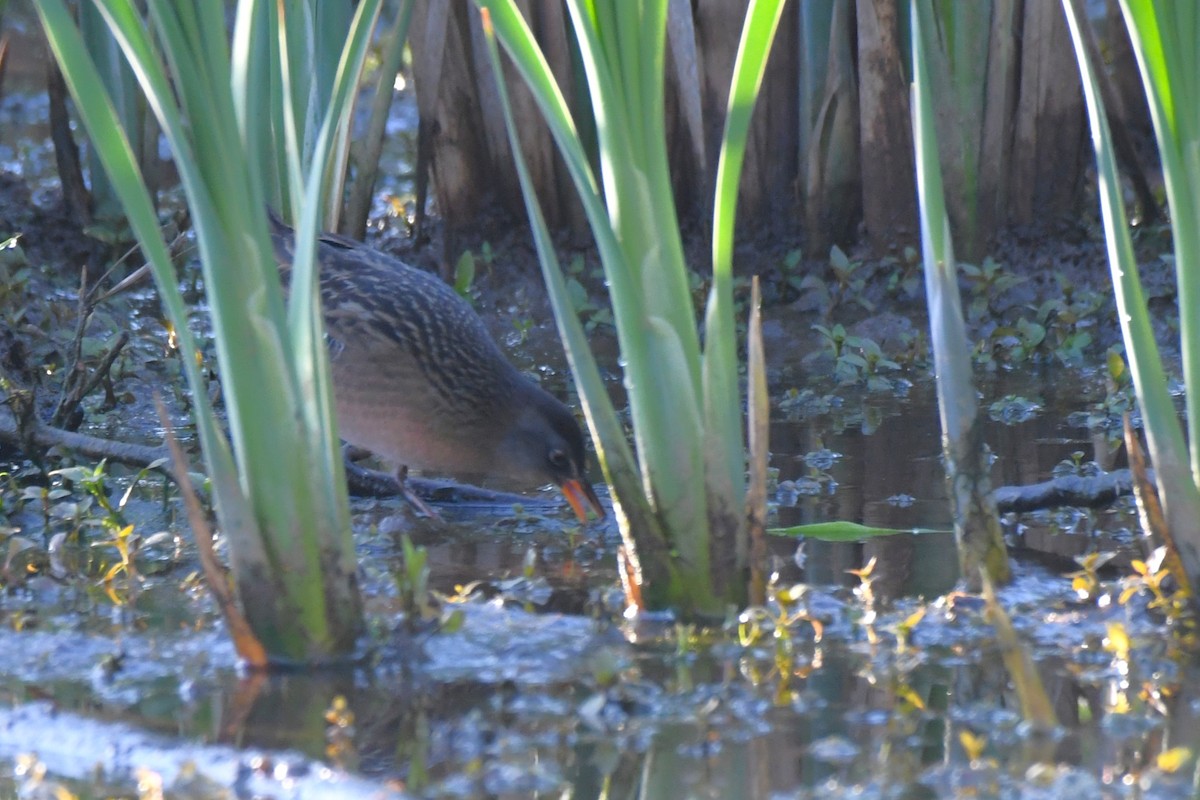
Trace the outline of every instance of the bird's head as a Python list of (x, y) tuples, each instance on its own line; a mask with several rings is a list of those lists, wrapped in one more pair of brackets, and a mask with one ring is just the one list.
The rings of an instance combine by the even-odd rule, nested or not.
[(526, 396), (510, 428), (501, 441), (499, 456), (511, 474), (537, 481), (551, 482), (559, 486), (580, 521), (586, 521), (586, 507), (590, 507), (599, 518), (605, 517), (605, 511), (591, 486), (585, 479), (587, 461), (583, 434), (574, 416), (567, 407), (539, 388), (533, 387), (535, 391)]

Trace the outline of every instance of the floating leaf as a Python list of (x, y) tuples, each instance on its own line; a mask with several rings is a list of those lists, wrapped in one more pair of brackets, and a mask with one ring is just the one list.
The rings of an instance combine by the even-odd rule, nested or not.
[(803, 537), (834, 542), (853, 542), (871, 538), (901, 534), (918, 535), (937, 533), (951, 533), (951, 530), (924, 528), (896, 529), (868, 526), (848, 521), (828, 521), (830, 522), (812, 523), (782, 528), (768, 529), (768, 533), (778, 536), (793, 537)]
[(959, 734), (959, 740), (965, 751), (969, 760), (973, 762), (979, 760), (987, 744), (987, 737), (978, 735), (968, 730), (962, 730)]
[(1103, 644), (1105, 650), (1113, 654), (1116, 659), (1123, 661), (1128, 660), (1131, 647), (1130, 639), (1124, 625), (1119, 622), (1110, 622), (1107, 626), (1107, 634)]
[(902, 700), (914, 709), (919, 710), (924, 710), (926, 706), (923, 698), (919, 695), (908, 685), (903, 684), (896, 688), (895, 692), (898, 698)]
[(1156, 760), (1156, 766), (1161, 770), (1168, 773), (1174, 773), (1178, 771), (1188, 763), (1191, 759), (1193, 754), (1191, 748), (1184, 746), (1178, 746), (1170, 749), (1164, 752), (1159, 754)]

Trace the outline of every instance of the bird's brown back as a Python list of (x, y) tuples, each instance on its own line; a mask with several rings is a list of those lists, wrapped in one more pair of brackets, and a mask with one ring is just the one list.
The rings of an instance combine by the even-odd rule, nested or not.
[[(320, 289), (327, 334), (334, 362), (344, 358), (356, 362), (355, 370), (369, 368), (364, 362), (374, 361), (377, 369), (419, 370), (411, 379), (426, 382), (439, 401), (441, 413), (462, 414), (464, 419), (494, 412), (510, 400), (523, 379), (502, 355), (480, 318), (465, 300), (439, 278), (341, 237), (327, 234), (319, 237), (318, 252)], [(294, 240), (290, 230), (280, 224), (272, 234), (284, 284), (289, 283)]]

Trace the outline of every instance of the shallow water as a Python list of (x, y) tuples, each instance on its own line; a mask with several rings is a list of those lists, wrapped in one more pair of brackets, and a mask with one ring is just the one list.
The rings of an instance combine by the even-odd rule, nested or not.
[[(1036, 752), (1068, 765), (1042, 776), (1052, 788), (1080, 782), (1104, 796), (1127, 796), (1101, 779), (1130, 773), (1124, 750), (1168, 729), (1166, 717), (1125, 715), (1112, 725), (1103, 700), (1119, 672), (1100, 644), (1114, 615), (1142, 635), (1156, 635), (1143, 610), (1080, 604), (1062, 574), (1070, 555), (1129, 543), (1129, 511), (1028, 515), (1008, 526), (1019, 561), (1018, 582), (1001, 596), (1046, 672), (1065, 728), (1039, 752), (1013, 706), (991, 634), (976, 606), (938, 599), (954, 588), (957, 560), (950, 534), (902, 535), (860, 543), (805, 542), (802, 561), (791, 539), (772, 540), (781, 584), (808, 584), (804, 607), (823, 629), (820, 642), (807, 621), (789, 627), (784, 662), (777, 637), (739, 646), (735, 631), (693, 642), (668, 623), (620, 621), (614, 564), (618, 540), (610, 522), (580, 530), (565, 508), (444, 508), (448, 528), (410, 519), (394, 500), (356, 500), (354, 519), (373, 631), (371, 656), (353, 670), (252, 679), (240, 675), (207, 596), (185, 580), (189, 561), (154, 578), (129, 609), (116, 610), (101, 596), (44, 581), (0, 598), (0, 611), (11, 624), (1, 635), (0, 755), (9, 760), (37, 751), (54, 777), (87, 782), (96, 763), (116, 785), (130, 785), (136, 766), (150, 766), (169, 783), (192, 760), (206, 776), (229, 785), (229, 774), (275, 782), (274, 764), (288, 787), (299, 773), (314, 784), (295, 796), (353, 796), (406, 784), (434, 797), (557, 794), (624, 796), (639, 786), (655, 797), (942, 796), (977, 782), (1015, 792)], [(895, 528), (949, 527), (931, 386), (916, 385), (903, 397), (858, 397), (849, 389), (773, 423), (772, 465), (780, 470), (775, 521), (780, 525), (839, 518)], [(1039, 385), (1007, 377), (989, 389), (1038, 399), (1044, 411), (1023, 423), (990, 425), (997, 485), (1041, 480), (1076, 450), (1091, 454), (1089, 434), (1062, 421), (1088, 403), (1078, 375)], [(408, 632), (401, 622), (393, 577), (400, 569), (399, 538), (404, 533), (429, 549), (432, 587), (449, 596), (471, 581), (476, 591), (453, 599), (466, 614), (456, 633)], [(961, 729), (986, 737), (990, 762), (972, 763), (958, 742)], [(926, 608), (907, 648), (897, 644), (896, 627), (918, 608)], [(336, 697), (344, 697), (354, 724), (341, 730), (327, 718)], [(850, 571), (877, 559), (870, 596)], [(367, 784), (330, 784), (325, 765)], [(18, 631), (15, 622), (31, 612), (36, 622)], [(1163, 774), (1157, 784), (1175, 788), (1174, 776)]]
[[(1165, 657), (1166, 637), (1140, 597), (1118, 606), (1114, 584), (1082, 603), (1064, 574), (1084, 552), (1121, 550), (1100, 577), (1115, 581), (1140, 552), (1130, 505), (1097, 512), (1060, 509), (1007, 520), (1019, 578), (1000, 597), (1041, 667), (1063, 728), (1043, 739), (1023, 725), (992, 635), (975, 599), (947, 597), (958, 577), (953, 537), (939, 532), (853, 543), (805, 542), (776, 538), (771, 545), (780, 586), (803, 582), (805, 619), (741, 645), (735, 620), (722, 631), (693, 634), (660, 620), (623, 621), (614, 562), (619, 541), (611, 522), (581, 528), (549, 491), (526, 508), (444, 508), (448, 527), (413, 520), (395, 500), (355, 500), (353, 520), (371, 623), (371, 653), (353, 669), (260, 677), (242, 675), (211, 601), (194, 579), (195, 557), (161, 555), (137, 598), (118, 608), (86, 578), (60, 582), (40, 575), (0, 599), (0, 799), (63, 781), (83, 797), (133, 797), (146, 769), (188, 797), (218, 797), (226, 786), (245, 796), (384, 798), (405, 789), (431, 797), (697, 797), (702, 798), (1191, 797), (1190, 763), (1175, 772), (1156, 762), (1158, 754), (1197, 741), (1196, 664)], [(893, 394), (809, 384), (798, 361), (784, 365), (772, 397), (785, 396), (790, 378), (806, 393), (773, 410), (771, 466), (778, 470), (772, 525), (840, 519), (881, 527), (944, 529), (950, 524), (932, 386), (926, 381)], [(1104, 396), (1103, 376), (1033, 369), (1022, 375), (1003, 372), (983, 382), (984, 405), (1013, 394), (1037, 402), (1038, 412), (1013, 401), (998, 409), (988, 432), (996, 486), (1043, 481), (1075, 453), (1113, 468), (1103, 440), (1070, 416), (1091, 410)], [(56, 187), (39, 96), (13, 93), (28, 78), (10, 71), (0, 169), (27, 177), (37, 205), (53, 202)], [(459, 630), (410, 632), (402, 619), (395, 578), (401, 570), (400, 535), (428, 548), (432, 586), (464, 613)], [(549, 326), (508, 341), (531, 370), (556, 349)], [(139, 530), (181, 529), (146, 489), (135, 508)], [(404, 176), (412, 169), (411, 137), (396, 136), (384, 172)], [(1113, 621), (1125, 626), (1140, 649), (1126, 661), (1104, 647)], [(140, 404), (109, 421), (159, 436), (148, 404)], [(39, 515), (28, 508), (8, 519), (32, 536), (43, 529)], [(396, 130), (412, 131), (412, 101), (396, 106)], [(853, 573), (875, 558), (869, 592)], [(982, 753), (969, 754), (962, 733), (982, 738)], [(114, 491), (122, 489), (130, 474), (113, 467)], [(340, 696), (353, 716), (333, 710)], [(562, 374), (537, 368), (550, 382)]]

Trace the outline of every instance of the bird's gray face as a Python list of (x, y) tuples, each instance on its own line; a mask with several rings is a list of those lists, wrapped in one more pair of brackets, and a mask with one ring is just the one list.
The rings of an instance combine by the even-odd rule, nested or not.
[(582, 433), (574, 418), (566, 408), (554, 401), (560, 407), (529, 405), (523, 408), (500, 443), (498, 459), (506, 464), (504, 471), (514, 476), (535, 482), (560, 484), (566, 480), (581, 478), (587, 465)]
[(502, 441), (498, 457), (506, 466), (506, 470), (515, 476), (538, 482), (551, 482), (560, 487), (580, 520), (586, 519), (585, 502), (600, 517), (604, 516), (603, 508), (591, 487), (585, 480), (586, 453), (582, 431), (571, 412), (563, 405), (546, 394), (540, 401), (528, 404), (519, 414), (514, 424)]

